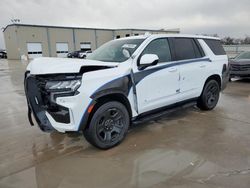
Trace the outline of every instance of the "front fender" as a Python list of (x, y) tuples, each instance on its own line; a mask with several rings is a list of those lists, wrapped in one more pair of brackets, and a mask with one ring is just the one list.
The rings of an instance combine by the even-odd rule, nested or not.
[(101, 97), (106, 95), (113, 94), (117, 93), (122, 94), (128, 97), (129, 92), (132, 86), (132, 81), (130, 75), (127, 75), (120, 77), (113, 80), (103, 85), (96, 90), (91, 96), (92, 99), (94, 100)]

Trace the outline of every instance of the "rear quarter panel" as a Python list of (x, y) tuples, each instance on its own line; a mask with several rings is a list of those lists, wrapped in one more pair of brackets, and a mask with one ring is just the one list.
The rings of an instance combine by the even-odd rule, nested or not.
[[(222, 84), (223, 78), (224, 80), (222, 73), (223, 67), (225, 64), (228, 70), (228, 56), (226, 55), (215, 55), (205, 42), (203, 39), (199, 39), (199, 42), (203, 49), (205, 54), (211, 61), (212, 62), (208, 63), (206, 74), (206, 78), (208, 78), (213, 75), (219, 75), (221, 79), (221, 86)], [(202, 85), (204, 85), (207, 79), (203, 80), (204, 84)], [(200, 94), (202, 91), (201, 89)]]

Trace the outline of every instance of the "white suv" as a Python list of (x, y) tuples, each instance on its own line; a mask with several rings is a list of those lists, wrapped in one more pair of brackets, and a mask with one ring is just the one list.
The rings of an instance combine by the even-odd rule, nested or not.
[(195, 102), (201, 110), (212, 110), (218, 102), (220, 91), (225, 88), (228, 78), (228, 59), (218, 38), (199, 36), (165, 34), (167, 35), (149, 35), (124, 38), (111, 41), (100, 47), (85, 59), (37, 58), (28, 65), (25, 77), (25, 88), (29, 110), (28, 115), (30, 122), (33, 126), (31, 112), (42, 131), (56, 130), (60, 132), (77, 131), (82, 131), (86, 139), (95, 146), (102, 149), (108, 149), (120, 143), (125, 136), (130, 124), (155, 117), (173, 108)]

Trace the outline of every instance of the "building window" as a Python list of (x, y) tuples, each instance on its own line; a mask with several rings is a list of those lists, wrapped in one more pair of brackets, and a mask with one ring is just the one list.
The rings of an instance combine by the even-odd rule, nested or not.
[(81, 42), (80, 45), (80, 50), (84, 52), (87, 51), (91, 51), (91, 42)]
[(116, 39), (119, 39), (120, 37), (120, 35), (118, 35), (117, 34)]
[(130, 35), (131, 34), (126, 34), (125, 37), (129, 37)]

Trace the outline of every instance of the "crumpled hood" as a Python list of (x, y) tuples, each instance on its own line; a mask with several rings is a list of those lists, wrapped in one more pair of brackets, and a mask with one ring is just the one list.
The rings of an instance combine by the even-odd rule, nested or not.
[(40, 57), (42, 58), (37, 58), (30, 62), (28, 66), (27, 65), (27, 70), (30, 71), (30, 74), (38, 75), (47, 74), (51, 74), (70, 73), (78, 73), (83, 66), (107, 66), (114, 67), (118, 65), (120, 63), (114, 63), (97, 61), (93, 60), (83, 59), (76, 59), (60, 58), (56, 58)]

